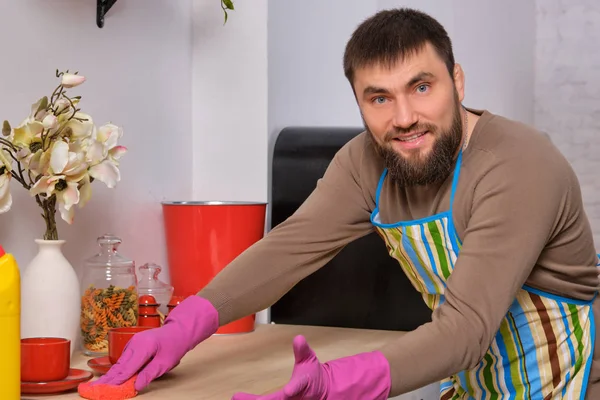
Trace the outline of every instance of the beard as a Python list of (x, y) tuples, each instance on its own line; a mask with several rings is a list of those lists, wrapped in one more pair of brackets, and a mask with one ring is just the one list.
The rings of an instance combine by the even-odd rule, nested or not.
[[(451, 127), (445, 129), (441, 129), (432, 124), (424, 123), (417, 123), (409, 128), (398, 128), (394, 131), (385, 133), (383, 145), (377, 142), (365, 122), (366, 131), (370, 133), (371, 140), (375, 146), (376, 150), (383, 160), (389, 176), (393, 181), (402, 187), (428, 185), (440, 182), (446, 179), (453, 169), (455, 157), (458, 149), (461, 144), (463, 125), (461, 118), (461, 107), (456, 97)], [(428, 155), (423, 155), (418, 151), (408, 156), (404, 156), (395, 151), (390, 144), (398, 134), (413, 132), (427, 131), (436, 138)]]

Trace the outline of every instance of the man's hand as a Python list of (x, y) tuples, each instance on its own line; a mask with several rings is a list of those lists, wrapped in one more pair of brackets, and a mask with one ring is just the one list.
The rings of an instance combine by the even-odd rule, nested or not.
[(170, 323), (160, 327), (136, 333), (127, 344), (117, 363), (112, 366), (108, 372), (95, 382), (113, 385), (120, 385), (134, 375), (138, 374), (135, 383), (135, 391), (141, 391), (152, 381), (169, 371), (178, 364), (180, 360), (188, 351), (188, 346), (177, 338), (182, 337), (177, 324)]
[(162, 327), (143, 331), (136, 334), (130, 339), (117, 363), (111, 367), (109, 371), (99, 379), (89, 385), (103, 384), (120, 385), (136, 374), (135, 389), (140, 392), (152, 381), (170, 370), (179, 363), (181, 358), (198, 344), (213, 334), (218, 329), (218, 314), (210, 302), (198, 296), (190, 296), (169, 313)]
[(327, 399), (354, 400), (383, 400), (388, 398), (391, 386), (388, 362), (380, 352), (364, 353), (349, 357), (342, 358), (322, 364), (303, 336), (295, 336), (293, 343), (295, 362), (291, 378), (284, 388), (274, 393), (266, 395), (256, 395), (245, 393), (236, 393), (231, 400), (323, 400)]
[(272, 394), (263, 396), (244, 393), (238, 393), (233, 396), (232, 400), (276, 400), (299, 399), (312, 399), (317, 400), (324, 399), (327, 392), (327, 373), (325, 365), (321, 364), (312, 349), (311, 349), (303, 336), (295, 336), (293, 343), (293, 348), (295, 359), (295, 363), (291, 379), (281, 391)]

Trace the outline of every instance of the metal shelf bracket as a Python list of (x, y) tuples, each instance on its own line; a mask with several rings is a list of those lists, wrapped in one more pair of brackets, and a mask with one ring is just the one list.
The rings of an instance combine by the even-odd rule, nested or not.
[(106, 14), (116, 2), (118, 0), (97, 0), (97, 9), (96, 22), (98, 27), (101, 28), (104, 26), (104, 18)]

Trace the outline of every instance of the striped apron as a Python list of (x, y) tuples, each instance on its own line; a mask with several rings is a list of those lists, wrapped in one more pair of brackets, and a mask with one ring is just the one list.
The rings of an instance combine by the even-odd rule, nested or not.
[[(537, 400), (556, 399), (584, 400), (593, 353), (595, 328), (591, 301), (580, 301), (557, 296), (524, 285), (519, 291), (484, 357), (478, 365), (443, 380), (440, 387), (440, 399), (533, 399)], [(379, 200), (387, 170), (382, 173), (376, 192), (376, 207), (371, 216), (371, 222), (385, 241), (390, 255), (396, 259), (412, 284), (421, 294), (428, 307), (433, 310), (444, 302), (444, 289), (458, 257), (461, 243), (454, 226), (452, 216), (453, 201), (459, 178), (463, 151), (458, 156), (452, 183), (449, 210), (426, 218), (389, 224), (381, 223), (379, 217)]]

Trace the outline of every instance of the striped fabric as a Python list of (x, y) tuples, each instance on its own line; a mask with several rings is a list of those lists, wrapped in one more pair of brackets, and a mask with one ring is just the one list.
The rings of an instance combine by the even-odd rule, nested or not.
[(460, 247), (457, 241), (450, 240), (448, 217), (443, 215), (438, 219), (428, 221), (415, 225), (400, 225), (394, 229), (383, 229), (378, 227), (378, 231), (385, 241), (391, 256), (399, 261), (400, 265), (412, 284), (421, 295), (429, 308), (434, 310), (439, 304), (440, 298), (444, 291), (446, 281), (454, 267), (458, 252)]
[[(444, 400), (469, 399), (482, 399), (541, 400), (568, 399), (579, 400), (584, 398), (591, 365), (595, 330), (591, 303), (564, 298), (524, 286), (518, 293), (490, 347), (480, 363), (473, 368), (441, 381), (440, 398)], [(390, 255), (397, 260), (411, 283), (421, 294), (428, 307), (433, 310), (443, 302), (446, 282), (452, 272), (460, 250), (460, 241), (452, 223), (451, 210), (424, 219), (388, 224), (381, 223), (379, 213), (379, 198), (385, 176), (384, 171), (376, 195), (376, 208), (373, 212), (371, 220), (376, 230), (386, 243)], [(457, 165), (450, 201), (452, 205), (459, 169)]]
[[(525, 286), (518, 294), (486, 355), (478, 366), (442, 381), (440, 398), (444, 400), (467, 399), (583, 399), (590, 365), (592, 349), (593, 316), (590, 303), (576, 301), (544, 293)], [(422, 295), (427, 306), (434, 310), (442, 300), (447, 279), (452, 271), (458, 255), (460, 245), (446, 212), (427, 219), (398, 224), (394, 227), (375, 227), (385, 241), (390, 255), (397, 260), (412, 284)]]

